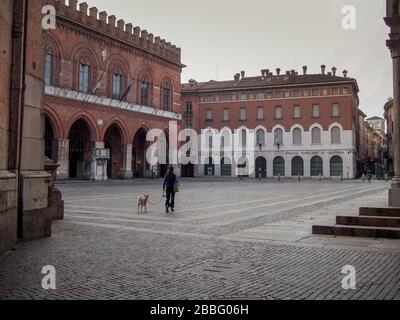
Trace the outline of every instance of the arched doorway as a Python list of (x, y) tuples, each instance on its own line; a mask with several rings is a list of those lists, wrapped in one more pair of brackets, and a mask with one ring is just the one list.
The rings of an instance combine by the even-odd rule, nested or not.
[(191, 163), (185, 165), (181, 165), (181, 176), (185, 178), (193, 178), (194, 176), (194, 165)]
[(292, 176), (304, 176), (304, 162), (302, 158), (298, 156), (297, 156), (292, 159)]
[(273, 162), (273, 175), (276, 176), (285, 176), (285, 160), (281, 157), (276, 157)]
[(145, 175), (146, 161), (145, 156), (146, 158), (146, 140), (147, 132), (144, 128), (140, 128), (134, 136), (132, 152), (132, 162), (133, 178), (143, 178)]
[(54, 153), (54, 131), (51, 123), (47, 116), (45, 116), (45, 156), (49, 159), (55, 161), (56, 156)]
[(225, 157), (221, 159), (221, 175), (223, 176), (227, 176), (231, 177), (232, 175), (232, 167), (231, 160), (228, 158)]
[(91, 135), (89, 127), (85, 120), (79, 118), (72, 126), (70, 130), (69, 137), (69, 178), (78, 179), (87, 179), (90, 177), (91, 163), (91, 152), (92, 150)]
[(107, 175), (109, 179), (115, 179), (120, 178), (121, 173), (122, 159), (122, 137), (120, 127), (116, 124), (112, 124), (107, 130), (104, 138), (104, 142), (105, 148), (109, 150), (110, 157), (107, 163)]
[(313, 177), (321, 175), (322, 177), (323, 173), (323, 160), (322, 158), (318, 156), (314, 156), (311, 160), (311, 176)]
[(215, 165), (214, 165), (212, 157), (209, 157), (204, 165), (204, 175), (207, 176), (214, 176), (215, 174)]
[(335, 156), (331, 158), (330, 163), (330, 173), (331, 177), (339, 177), (343, 175), (343, 161), (341, 157), (339, 156)]
[(285, 175), (285, 159), (284, 159), (281, 157), (276, 157), (274, 160), (274, 176), (279, 176), (284, 177)]
[(267, 163), (265, 158), (263, 157), (258, 157), (256, 160), (255, 166), (256, 166), (256, 176), (258, 179), (261, 175), (261, 178), (267, 178)]

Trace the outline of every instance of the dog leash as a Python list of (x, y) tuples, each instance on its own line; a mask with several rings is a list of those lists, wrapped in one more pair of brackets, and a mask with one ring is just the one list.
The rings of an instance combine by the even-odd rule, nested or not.
[(157, 205), (161, 203), (164, 197), (164, 195), (162, 195), (160, 199), (157, 203), (152, 203), (149, 199), (148, 203), (149, 201), (149, 204), (153, 205)]

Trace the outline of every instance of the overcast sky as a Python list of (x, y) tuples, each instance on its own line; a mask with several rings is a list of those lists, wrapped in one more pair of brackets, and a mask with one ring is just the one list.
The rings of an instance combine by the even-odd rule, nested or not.
[[(182, 62), (187, 65), (182, 74), (182, 81), (186, 82), (191, 78), (201, 81), (231, 79), (235, 73), (245, 70), (247, 75), (259, 75), (262, 68), (274, 69), (279, 67), (284, 71), (296, 68), (300, 73), (303, 65), (308, 65), (310, 74), (320, 72), (320, 64), (326, 64), (329, 70), (335, 65), (340, 72), (344, 69), (349, 70), (349, 76), (357, 79), (360, 87), (360, 108), (369, 116), (383, 116), (383, 105), (392, 94), (392, 74), (390, 54), (385, 44), (389, 31), (383, 21), (385, 13), (385, 0), (300, 0), (245, 0), (148, 0), (144, 1), (128, 0), (86, 0), (89, 4), (134, 24), (182, 48)], [(342, 7), (349, 4), (356, 8), (356, 30), (346, 30), (342, 29)]]

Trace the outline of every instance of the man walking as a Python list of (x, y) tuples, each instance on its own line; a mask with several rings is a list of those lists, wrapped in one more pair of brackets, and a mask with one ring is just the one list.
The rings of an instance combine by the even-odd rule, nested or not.
[(163, 188), (164, 195), (166, 191), (166, 204), (165, 202), (166, 209), (166, 213), (169, 213), (169, 208), (171, 208), (171, 212), (174, 212), (175, 200), (175, 191), (176, 193), (175, 187), (178, 183), (177, 177), (174, 173), (174, 171), (173, 167), (170, 167), (169, 170), (164, 179)]

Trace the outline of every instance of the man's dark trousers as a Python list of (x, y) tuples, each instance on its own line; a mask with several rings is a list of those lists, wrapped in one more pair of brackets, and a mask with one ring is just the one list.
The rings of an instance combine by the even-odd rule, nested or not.
[(165, 203), (166, 208), (170, 208), (174, 209), (175, 201), (175, 193), (173, 188), (168, 188), (167, 186), (166, 191), (166, 205)]

